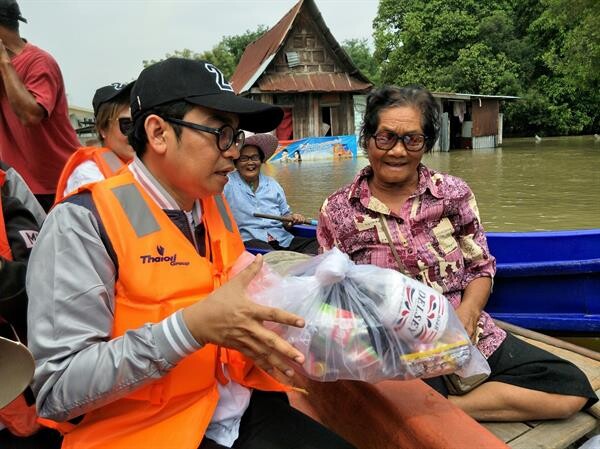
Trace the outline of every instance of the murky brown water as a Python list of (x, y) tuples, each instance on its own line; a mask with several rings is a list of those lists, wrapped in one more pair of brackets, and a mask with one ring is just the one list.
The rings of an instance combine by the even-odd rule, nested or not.
[[(469, 183), (477, 198), (483, 223), (487, 231), (520, 231), (545, 230), (587, 229), (600, 227), (600, 141), (596, 141), (593, 136), (545, 138), (538, 144), (532, 139), (505, 139), (502, 147), (497, 149), (455, 151), (444, 153), (426, 154), (423, 160), (429, 167), (461, 177)], [(293, 210), (315, 219), (325, 197), (340, 187), (352, 181), (357, 171), (368, 163), (367, 158), (361, 157), (356, 160), (322, 161), (280, 164), (268, 164), (263, 168), (263, 172), (277, 179), (285, 190), (289, 203)]]

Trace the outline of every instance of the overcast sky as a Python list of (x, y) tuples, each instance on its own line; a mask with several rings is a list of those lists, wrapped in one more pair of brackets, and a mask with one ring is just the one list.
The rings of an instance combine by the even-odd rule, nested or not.
[[(296, 4), (297, 0), (18, 0), (22, 14), (29, 22), (21, 24), (21, 36), (52, 54), (61, 67), (70, 104), (90, 108), (93, 94), (98, 87), (117, 81), (125, 82), (135, 79), (143, 67), (141, 61), (163, 58), (165, 54), (186, 48), (199, 53), (210, 49), (220, 41), (223, 36), (242, 34), (248, 29), (255, 30), (261, 24), (271, 27)], [(372, 23), (377, 11), (378, 0), (315, 0), (325, 22), (339, 42), (353, 38), (367, 38), (371, 41)]]

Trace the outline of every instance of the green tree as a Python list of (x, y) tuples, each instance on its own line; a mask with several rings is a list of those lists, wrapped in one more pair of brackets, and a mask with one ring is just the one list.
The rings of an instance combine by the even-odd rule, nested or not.
[(372, 82), (376, 85), (379, 85), (380, 73), (379, 66), (374, 58), (367, 39), (363, 38), (364, 39), (349, 39), (342, 42), (342, 47), (350, 57), (359, 70)]
[(148, 67), (148, 66), (156, 63), (168, 58), (175, 57), (189, 59), (201, 59), (200, 54), (196, 53), (191, 50), (186, 48), (182, 50), (176, 50), (172, 53), (166, 53), (165, 58), (159, 59), (143, 60), (142, 63), (144, 67)]
[[(399, 2), (395, 0), (381, 0), (377, 16), (374, 22), (375, 58), (382, 66), (382, 82), (402, 85), (418, 83), (434, 90), (464, 91), (493, 93), (515, 87), (515, 81), (518, 77), (517, 67), (505, 53), (510, 46), (507, 36), (512, 39), (513, 29), (507, 2), (487, 0), (430, 0), (410, 0)], [(501, 80), (493, 81), (497, 70), (501, 70)], [(506, 45), (499, 45), (497, 41), (506, 42)]]
[(568, 134), (597, 133), (600, 125), (600, 114), (598, 106), (600, 102), (600, 4), (595, 0), (543, 0), (541, 13), (532, 18), (527, 29), (528, 34), (526, 38), (537, 52), (533, 58), (535, 69), (526, 80), (524, 101), (507, 107), (509, 131), (517, 133), (527, 133), (527, 124), (538, 124), (542, 133), (560, 135)]
[(510, 60), (504, 53), (495, 53), (486, 43), (479, 42), (459, 50), (457, 59), (451, 64), (446, 72), (446, 76), (441, 77), (442, 84), (453, 87), (454, 91), (497, 95), (514, 95), (520, 88), (517, 77), (518, 65)]
[(247, 45), (261, 37), (269, 29), (264, 25), (260, 25), (254, 30), (247, 30), (244, 34), (238, 35), (224, 36), (219, 43), (209, 50), (198, 53), (188, 49), (177, 50), (172, 53), (167, 53), (164, 58), (156, 60), (143, 60), (144, 67), (171, 57), (179, 57), (200, 60), (206, 60), (212, 63), (221, 70), (226, 78), (228, 79), (232, 76)]
[(543, 2), (547, 7), (543, 14), (530, 25), (533, 32), (542, 33), (550, 29), (558, 30), (543, 53), (542, 58), (550, 70), (554, 73), (568, 77), (580, 87), (587, 88), (591, 85), (597, 85), (600, 78), (600, 3), (596, 0), (547, 0)]
[(260, 25), (254, 30), (248, 30), (243, 34), (239, 35), (227, 36), (222, 39), (222, 42), (225, 46), (232, 54), (235, 60), (239, 62), (243, 54), (245, 49), (248, 45), (261, 37), (265, 33), (268, 31), (268, 27), (264, 25)]
[(561, 134), (598, 132), (600, 104), (600, 2), (596, 0), (411, 0), (381, 0), (374, 24), (375, 59), (381, 68), (381, 82), (402, 85), (416, 82), (432, 90), (494, 94), (519, 95), (522, 101), (507, 104), (505, 111), (507, 116), (505, 132), (520, 134)]

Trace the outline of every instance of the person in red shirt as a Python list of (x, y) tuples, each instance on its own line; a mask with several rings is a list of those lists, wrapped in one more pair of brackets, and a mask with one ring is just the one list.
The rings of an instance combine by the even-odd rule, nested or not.
[(52, 56), (43, 50), (29, 43), (19, 35), (19, 21), (25, 22), (16, 0), (0, 0), (0, 158), (15, 168), (23, 177), (46, 212), (53, 204), (56, 186), (61, 171), (67, 159), (80, 145), (69, 120), (67, 102), (62, 74), (58, 65)]

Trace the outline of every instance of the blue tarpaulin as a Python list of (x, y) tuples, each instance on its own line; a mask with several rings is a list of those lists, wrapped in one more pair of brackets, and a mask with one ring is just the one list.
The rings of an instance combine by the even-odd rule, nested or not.
[(342, 135), (344, 136), (313, 137), (290, 141), (285, 141), (281, 142), (276, 152), (269, 160), (269, 162), (277, 161), (281, 162), (299, 160), (305, 161), (316, 160), (338, 159), (357, 158), (357, 139), (355, 135)]

